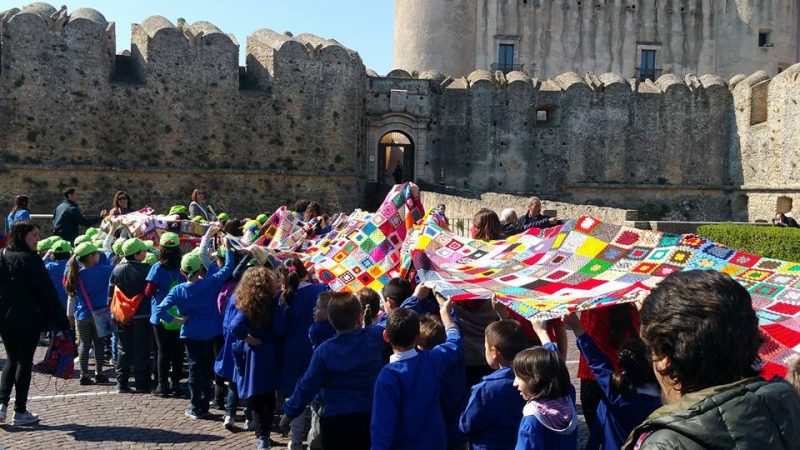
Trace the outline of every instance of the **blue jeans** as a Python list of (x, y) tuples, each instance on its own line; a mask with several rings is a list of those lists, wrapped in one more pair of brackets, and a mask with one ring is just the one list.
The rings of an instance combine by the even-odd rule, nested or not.
[(188, 385), (192, 407), (196, 413), (201, 414), (207, 413), (209, 409), (209, 404), (213, 396), (213, 370), (214, 360), (213, 345), (214, 339), (202, 340), (184, 339), (184, 344), (187, 350), (188, 380)]
[[(228, 386), (228, 394), (226, 404), (226, 415), (232, 417), (236, 417), (237, 411), (240, 401), (238, 394), (236, 383), (230, 382)], [(251, 419), (251, 415), (249, 405), (245, 407), (244, 414), (246, 419), (249, 420)]]

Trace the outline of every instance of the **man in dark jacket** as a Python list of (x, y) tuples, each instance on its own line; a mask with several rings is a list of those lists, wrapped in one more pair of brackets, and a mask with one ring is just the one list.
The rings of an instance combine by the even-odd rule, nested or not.
[(653, 369), (662, 390), (665, 405), (651, 414), (630, 436), (623, 449), (659, 450), (666, 449), (700, 450), (705, 449), (772, 450), (797, 449), (800, 441), (800, 394), (782, 379), (764, 380), (754, 366), (762, 340), (751, 298), (746, 289), (728, 276), (719, 272), (694, 270), (674, 273), (659, 284), (644, 301), (641, 311), (641, 336), (651, 356)]
[(71, 187), (64, 191), (65, 200), (56, 208), (53, 215), (54, 227), (54, 234), (71, 243), (80, 235), (79, 226), (90, 227), (99, 224), (103, 217), (107, 214), (106, 210), (102, 211), (100, 216), (93, 216), (85, 217), (77, 204), (78, 198), (77, 188)]
[(521, 233), (531, 228), (548, 228), (557, 225), (562, 222), (557, 218), (541, 214), (541, 200), (537, 197), (531, 197), (527, 213), (522, 217), (513, 225), (508, 225), (503, 227), (503, 231), (508, 236)]

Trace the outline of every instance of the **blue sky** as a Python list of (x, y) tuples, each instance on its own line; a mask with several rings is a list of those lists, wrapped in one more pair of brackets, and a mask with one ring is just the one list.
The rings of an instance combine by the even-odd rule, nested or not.
[[(259, 28), (269, 28), (279, 32), (290, 31), (296, 35), (307, 32), (336, 40), (359, 53), (366, 66), (381, 74), (387, 74), (392, 68), (393, 0), (232, 0), (226, 1), (192, 0), (81, 0), (65, 2), (70, 11), (83, 7), (90, 7), (98, 10), (110, 21), (116, 22), (116, 34), (118, 51), (130, 48), (130, 35), (131, 23), (137, 23), (151, 15), (163, 15), (174, 23), (178, 17), (184, 17), (190, 23), (200, 20), (209, 21), (225, 32), (234, 34), (240, 44), (242, 59), (246, 48), (246, 37)], [(20, 8), (29, 3), (0, 0), (0, 12), (15, 7)], [(63, 0), (57, 3), (50, 3), (57, 8), (64, 4)]]

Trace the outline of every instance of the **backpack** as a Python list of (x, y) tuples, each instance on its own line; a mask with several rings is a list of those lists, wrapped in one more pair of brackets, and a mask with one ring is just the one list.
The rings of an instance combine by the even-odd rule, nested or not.
[(144, 293), (140, 293), (132, 298), (128, 298), (119, 287), (115, 287), (110, 306), (111, 313), (116, 320), (124, 324), (129, 324), (134, 318), (135, 314), (145, 297)]
[[(175, 331), (180, 330), (182, 326), (181, 324), (177, 323), (168, 322), (164, 320), (160, 320), (161, 324), (166, 330)], [(168, 310), (167, 313), (176, 318), (181, 318), (180, 312), (176, 306), (174, 306)], [(176, 279), (171, 282), (168, 292), (172, 290), (172, 288), (180, 284), (180, 274)]]

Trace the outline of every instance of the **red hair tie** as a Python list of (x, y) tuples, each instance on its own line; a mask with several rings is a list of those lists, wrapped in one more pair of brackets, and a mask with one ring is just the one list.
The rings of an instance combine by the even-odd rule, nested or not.
[(295, 266), (288, 266), (287, 269), (289, 272), (296, 272), (296, 270), (297, 270)]

